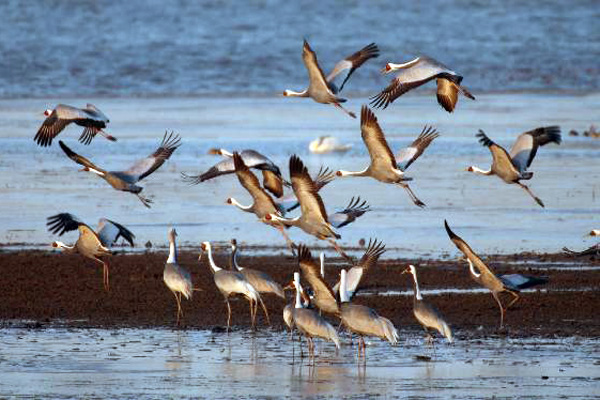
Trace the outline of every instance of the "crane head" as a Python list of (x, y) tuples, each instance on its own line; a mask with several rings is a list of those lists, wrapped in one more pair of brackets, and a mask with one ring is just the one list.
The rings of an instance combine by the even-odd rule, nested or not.
[(43, 114), (47, 117), (51, 115), (53, 111), (54, 110), (48, 109), (46, 109)]

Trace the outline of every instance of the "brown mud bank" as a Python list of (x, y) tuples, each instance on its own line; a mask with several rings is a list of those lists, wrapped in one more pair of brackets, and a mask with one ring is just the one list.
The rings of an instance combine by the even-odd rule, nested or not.
[[(505, 329), (498, 331), (499, 311), (489, 292), (468, 291), (479, 288), (469, 277), (467, 263), (457, 260), (382, 260), (367, 276), (363, 286), (364, 290), (355, 297), (354, 302), (373, 307), (382, 315), (391, 319), (398, 328), (421, 331), (412, 314), (412, 297), (401, 293), (413, 290), (410, 274), (400, 274), (409, 262), (420, 267), (419, 281), (427, 299), (440, 309), (459, 337), (485, 337), (497, 335), (524, 336), (571, 336), (600, 337), (600, 259), (591, 257), (574, 258), (559, 254), (523, 254), (486, 256), (488, 263), (498, 273), (516, 272), (550, 277), (550, 282), (536, 290), (524, 292), (520, 300), (507, 312)], [(0, 324), (5, 327), (22, 325), (40, 327), (59, 325), (108, 328), (129, 327), (175, 327), (176, 300), (161, 280), (166, 257), (166, 252), (151, 252), (140, 254), (116, 254), (110, 260), (110, 292), (105, 292), (102, 285), (102, 270), (98, 264), (81, 256), (35, 251), (0, 252), (0, 267), (2, 279), (0, 294)], [(178, 263), (191, 270), (194, 286), (203, 290), (194, 292), (192, 300), (183, 301), (184, 319), (181, 327), (191, 329), (219, 328), (226, 324), (226, 307), (222, 297), (215, 287), (207, 258), (198, 263), (197, 252), (181, 252)], [(285, 256), (241, 256), (239, 261), (243, 266), (267, 271), (278, 283), (287, 283), (298, 268), (296, 259)], [(283, 329), (282, 312), (285, 302), (271, 295), (265, 295), (264, 300), (271, 315), (272, 329)], [(246, 329), (250, 324), (247, 302), (242, 299), (232, 301), (233, 325)], [(328, 259), (326, 280), (332, 284), (339, 278), (339, 269), (349, 267), (340, 259)], [(220, 249), (215, 256), (216, 263), (224, 268), (228, 263), (228, 251)], [(440, 288), (440, 293), (427, 291)], [(260, 316), (259, 327), (265, 324)]]

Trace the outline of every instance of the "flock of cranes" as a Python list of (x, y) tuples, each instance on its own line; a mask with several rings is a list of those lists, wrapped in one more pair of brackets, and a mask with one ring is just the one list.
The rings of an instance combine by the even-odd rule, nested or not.
[[(227, 307), (227, 329), (231, 324), (232, 314), (229, 300), (234, 294), (247, 298), (253, 328), (260, 305), (268, 322), (269, 314), (261, 295), (268, 293), (286, 300), (284, 290), (295, 290), (294, 301), (284, 308), (283, 319), (290, 328), (296, 328), (308, 339), (309, 353), (314, 354), (313, 338), (322, 338), (340, 345), (338, 331), (331, 322), (332, 317), (350, 332), (359, 336), (358, 355), (365, 352), (364, 336), (377, 337), (396, 345), (400, 337), (391, 320), (378, 314), (375, 309), (351, 302), (386, 248), (382, 241), (371, 239), (363, 256), (358, 261), (346, 254), (337, 241), (340, 237), (338, 230), (370, 211), (369, 204), (355, 193), (346, 207), (335, 213), (328, 213), (319, 190), (338, 177), (367, 177), (403, 188), (417, 207), (426, 207), (407, 184), (414, 178), (406, 176), (406, 171), (440, 135), (435, 128), (427, 125), (411, 144), (394, 155), (374, 112), (364, 104), (359, 115), (361, 136), (370, 157), (370, 165), (359, 171), (331, 170), (323, 166), (314, 177), (297, 154), (289, 158), (289, 181), (284, 177), (280, 167), (267, 157), (254, 150), (228, 151), (224, 149), (211, 149), (208, 153), (223, 156), (222, 160), (203, 173), (196, 175), (182, 174), (183, 181), (195, 185), (228, 174), (235, 174), (252, 199), (252, 204), (244, 205), (234, 198), (227, 198), (226, 203), (253, 214), (263, 223), (279, 230), (293, 254), (297, 256), (299, 269), (290, 283), (284, 287), (263, 271), (245, 268), (237, 262), (237, 241), (233, 240), (230, 269), (219, 267), (214, 261), (210, 242), (202, 241), (199, 261), (206, 252), (209, 267), (213, 274), (215, 286), (223, 296)], [(397, 73), (391, 84), (371, 99), (374, 108), (386, 108), (402, 94), (436, 79), (438, 103), (448, 112), (454, 112), (460, 93), (471, 100), (476, 99), (462, 84), (463, 77), (430, 57), (421, 56), (411, 61), (399, 64), (387, 63), (383, 73)], [(542, 208), (545, 204), (521, 181), (532, 179), (533, 172), (528, 171), (539, 147), (551, 143), (561, 144), (560, 127), (550, 126), (537, 128), (519, 135), (509, 154), (481, 131), (476, 135), (482, 144), (490, 149), (494, 160), (489, 171), (471, 165), (466, 171), (486, 175), (496, 175), (506, 183), (520, 185)], [(379, 56), (379, 50), (373, 42), (337, 63), (327, 77), (320, 67), (315, 53), (305, 39), (302, 56), (309, 78), (308, 88), (301, 91), (284, 90), (283, 95), (290, 97), (311, 97), (315, 102), (334, 105), (355, 119), (355, 114), (341, 106), (347, 100), (338, 96), (353, 72), (368, 60)], [(101, 219), (97, 231), (70, 214), (62, 213), (48, 218), (49, 231), (59, 234), (78, 229), (79, 237), (72, 247), (56, 240), (51, 246), (67, 251), (79, 253), (102, 264), (105, 290), (109, 290), (109, 264), (110, 246), (121, 236), (133, 246), (134, 234), (113, 220)], [(139, 193), (144, 189), (138, 183), (162, 166), (182, 144), (179, 135), (167, 132), (155, 152), (123, 171), (107, 171), (72, 150), (61, 140), (59, 144), (64, 153), (86, 171), (99, 176), (115, 189), (135, 194), (145, 207), (150, 208), (153, 201)], [(500, 309), (500, 328), (504, 325), (505, 310), (517, 301), (521, 289), (546, 282), (546, 278), (532, 277), (518, 274), (498, 275), (443, 221), (449, 238), (465, 256), (471, 277), (480, 285), (489, 289)], [(82, 109), (60, 104), (52, 110), (45, 110), (46, 118), (34, 139), (40, 146), (50, 146), (54, 138), (72, 122), (85, 128), (78, 141), (88, 146), (98, 133), (113, 142), (117, 139), (104, 131), (110, 120), (91, 103)], [(349, 270), (341, 269), (339, 282), (331, 288), (324, 279), (325, 263), (322, 253), (319, 266), (306, 245), (296, 245), (286, 233), (293, 226), (318, 239), (326, 241), (348, 262)], [(168, 230), (169, 255), (164, 267), (163, 280), (176, 299), (178, 326), (183, 315), (182, 300), (191, 298), (195, 289), (189, 271), (177, 263), (176, 230), (172, 228)], [(426, 331), (434, 329), (452, 343), (453, 335), (449, 323), (435, 307), (424, 299), (419, 288), (417, 267), (410, 265), (404, 271), (412, 276), (414, 284), (414, 316)], [(500, 296), (504, 292), (513, 297), (505, 307)], [(345, 74), (339, 89), (333, 81)], [(310, 295), (301, 282), (301, 275), (310, 287)], [(262, 173), (262, 182), (252, 170)], [(296, 216), (289, 215), (296, 210)]]

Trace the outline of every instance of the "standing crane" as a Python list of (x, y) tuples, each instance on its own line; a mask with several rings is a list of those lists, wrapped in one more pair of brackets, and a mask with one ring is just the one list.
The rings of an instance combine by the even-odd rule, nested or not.
[(176, 318), (178, 327), (180, 323), (180, 319), (183, 315), (181, 304), (181, 297), (183, 296), (189, 300), (192, 296), (193, 291), (191, 275), (189, 271), (177, 263), (177, 257), (176, 238), (177, 234), (175, 228), (170, 228), (168, 232), (169, 248), (169, 255), (163, 271), (163, 280), (175, 297), (177, 305), (177, 314)]
[[(206, 241), (201, 244), (202, 251), (208, 253), (209, 264), (213, 272), (213, 276), (215, 284), (220, 292), (224, 296), (228, 311), (227, 324), (227, 331), (229, 332), (231, 320), (231, 309), (229, 301), (229, 297), (233, 294), (241, 294), (249, 300), (251, 320), (253, 329), (255, 325), (257, 308), (259, 301), (262, 306), (267, 322), (270, 323), (268, 313), (260, 295), (257, 291), (240, 272), (222, 269), (216, 265), (213, 259), (211, 246), (210, 242)], [(199, 257), (201, 260), (202, 252)]]
[(452, 331), (442, 315), (435, 306), (424, 300), (420, 291), (417, 276), (417, 271), (414, 265), (409, 265), (402, 273), (408, 273), (412, 274), (414, 283), (414, 292), (413, 313), (418, 322), (423, 326), (427, 335), (427, 339), (429, 343), (433, 344), (433, 338), (429, 333), (429, 328), (437, 330), (442, 336), (446, 337), (449, 342), (453, 343), (453, 336)]

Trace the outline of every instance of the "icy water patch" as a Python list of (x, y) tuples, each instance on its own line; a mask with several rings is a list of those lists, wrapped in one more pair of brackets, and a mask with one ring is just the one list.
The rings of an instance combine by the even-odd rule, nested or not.
[(355, 349), (347, 344), (336, 354), (333, 344), (318, 342), (316, 360), (301, 359), (297, 343), (290, 342), (285, 333), (265, 331), (237, 331), (229, 335), (207, 331), (181, 331), (146, 329), (103, 330), (99, 329), (0, 329), (0, 397), (89, 398), (132, 398), (139, 399), (163, 397), (180, 398), (254, 398), (259, 397), (296, 398), (304, 396), (330, 398), (352, 395), (378, 397), (414, 396), (425, 398), (483, 398), (493, 393), (500, 398), (539, 398), (558, 397), (572, 399), (593, 399), (600, 386), (600, 339), (497, 339), (456, 341), (453, 345), (438, 343), (433, 351), (424, 347), (421, 336), (401, 331), (402, 342), (396, 348), (377, 340), (368, 342), (366, 366), (356, 362)]

